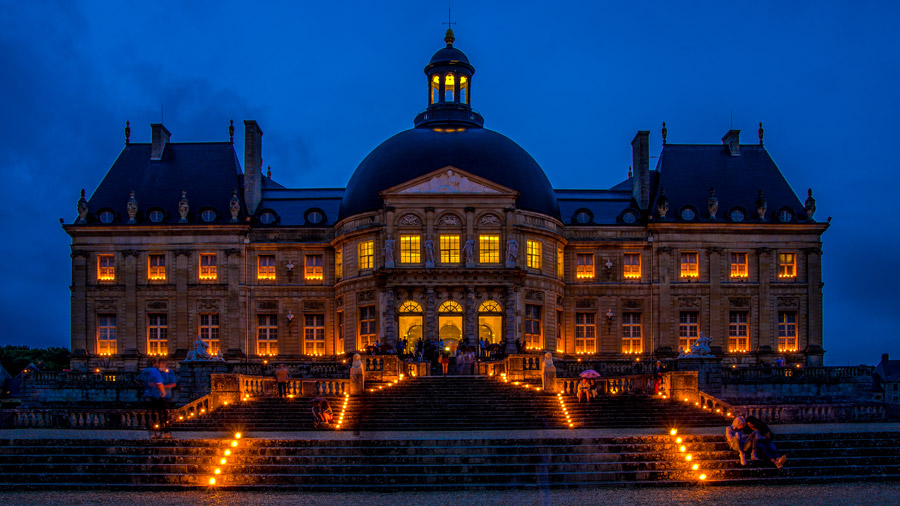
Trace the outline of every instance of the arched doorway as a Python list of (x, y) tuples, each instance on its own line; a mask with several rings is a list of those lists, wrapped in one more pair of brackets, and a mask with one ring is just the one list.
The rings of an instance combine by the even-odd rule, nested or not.
[(438, 311), (438, 337), (444, 343), (444, 347), (450, 347), (454, 353), (463, 337), (463, 310), (461, 304), (452, 300), (448, 300), (440, 305)]
[(495, 344), (499, 344), (502, 339), (502, 307), (497, 301), (489, 300), (482, 303), (478, 309), (478, 339), (485, 341), (486, 345)]
[(406, 340), (406, 345), (405, 349), (399, 351), (406, 353), (414, 353), (416, 344), (419, 340), (423, 338), (423, 321), (422, 308), (420, 304), (412, 300), (406, 300), (400, 307), (398, 313), (398, 334), (402, 340)]

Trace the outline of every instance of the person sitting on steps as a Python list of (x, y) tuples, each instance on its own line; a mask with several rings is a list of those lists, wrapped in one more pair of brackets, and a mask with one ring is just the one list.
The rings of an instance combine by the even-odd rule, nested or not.
[(748, 429), (744, 417), (737, 416), (733, 421), (731, 425), (726, 428), (725, 436), (729, 446), (733, 450), (738, 452), (741, 466), (747, 465), (747, 458), (746, 453), (751, 449), (753, 444), (750, 434), (745, 434), (745, 429)]
[(764, 457), (768, 459), (780, 470), (783, 466), (788, 457), (782, 454), (779, 457), (773, 441), (774, 436), (768, 426), (762, 420), (749, 415), (746, 419), (747, 426), (753, 431), (751, 438), (754, 458), (759, 452)]
[(585, 396), (586, 402), (590, 403), (591, 393), (591, 386), (587, 378), (583, 378), (577, 389), (577, 398), (579, 403), (582, 402), (582, 396)]

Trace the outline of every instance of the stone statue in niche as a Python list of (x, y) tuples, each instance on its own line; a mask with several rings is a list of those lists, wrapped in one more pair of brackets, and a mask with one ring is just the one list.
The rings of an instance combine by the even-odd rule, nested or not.
[(384, 245), (383, 251), (385, 260), (385, 268), (394, 268), (394, 259), (393, 255), (394, 249), (394, 240), (388, 235)]
[(82, 224), (87, 222), (88, 206), (87, 201), (85, 197), (85, 191), (86, 190), (82, 189), (77, 205), (78, 219), (76, 220), (76, 224)]
[(209, 346), (202, 338), (198, 337), (194, 344), (194, 349), (189, 351), (188, 351), (185, 361), (186, 362), (209, 361), (224, 362), (224, 359), (221, 354), (221, 351), (215, 355), (209, 354)]
[(189, 204), (188, 200), (186, 196), (186, 191), (182, 191), (181, 198), (178, 204), (178, 210), (180, 218), (178, 223), (188, 223)]
[(463, 249), (465, 260), (466, 267), (474, 267), (474, 242), (472, 239), (468, 239), (464, 245)]
[(426, 255), (426, 268), (430, 268), (435, 266), (434, 248), (434, 244), (433, 240), (429, 238), (425, 242), (424, 246)]
[(136, 224), (136, 217), (138, 210), (138, 205), (137, 201), (135, 197), (135, 191), (130, 191), (130, 197), (126, 205), (127, 213), (129, 218), (127, 222), (129, 224)]
[(705, 336), (701, 331), (697, 340), (691, 345), (689, 350), (685, 350), (681, 347), (678, 358), (708, 358), (712, 357), (710, 346), (713, 338)]
[(237, 195), (237, 190), (233, 188), (232, 197), (230, 201), (229, 208), (231, 216), (230, 223), (238, 223), (238, 216), (240, 212), (240, 201)]
[(507, 244), (506, 267), (515, 267), (518, 253), (518, 242), (514, 239), (509, 239)]

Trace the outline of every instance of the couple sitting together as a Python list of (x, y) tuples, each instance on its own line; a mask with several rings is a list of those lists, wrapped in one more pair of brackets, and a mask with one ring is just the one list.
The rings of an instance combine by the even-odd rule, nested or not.
[(726, 439), (730, 448), (738, 452), (741, 466), (747, 465), (747, 452), (750, 451), (752, 460), (760, 460), (759, 455), (771, 461), (778, 469), (782, 468), (788, 456), (778, 454), (773, 441), (774, 437), (768, 426), (758, 418), (750, 416), (745, 418), (738, 416), (726, 430)]

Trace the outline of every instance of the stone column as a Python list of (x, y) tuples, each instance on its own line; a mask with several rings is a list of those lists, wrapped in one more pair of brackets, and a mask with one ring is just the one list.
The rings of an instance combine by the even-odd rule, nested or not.
[[(823, 251), (817, 247), (811, 247), (804, 250), (806, 254), (807, 316), (805, 332), (801, 332), (802, 327), (798, 327), (798, 346), (800, 350), (806, 350), (807, 354), (808, 366), (821, 366), (823, 357), (823, 334), (822, 321), (823, 317), (822, 278), (821, 256)], [(798, 311), (798, 318), (804, 312)]]
[(136, 282), (140, 272), (137, 268), (138, 259), (140, 254), (137, 250), (124, 250), (125, 265), (122, 273), (125, 287), (125, 313), (124, 324), (120, 324), (120, 328), (123, 332), (122, 341), (124, 354), (135, 355), (139, 352), (146, 352), (146, 344), (144, 340), (144, 334), (138, 324), (145, 319), (143, 308), (139, 313), (137, 302)]
[(769, 344), (773, 351), (777, 351), (777, 334), (772, 313), (773, 305), (771, 298), (771, 284), (775, 277), (773, 266), (773, 249), (766, 247), (757, 248), (759, 292), (756, 315), (753, 319), (759, 335), (757, 346)]
[[(727, 302), (723, 307), (721, 280), (723, 276), (722, 271), (722, 256), (723, 248), (719, 247), (709, 247), (707, 250), (709, 262), (709, 267), (708, 271), (710, 288), (709, 293), (709, 302), (708, 307), (709, 315), (707, 321), (709, 322), (708, 335), (714, 337), (722, 347), (723, 351), (727, 352), (728, 348), (727, 328), (728, 320), (728, 315), (722, 311), (728, 308)], [(751, 341), (750, 346), (753, 347)]]
[(672, 248), (667, 246), (661, 246), (656, 249), (659, 253), (657, 281), (659, 287), (657, 309), (658, 315), (655, 319), (656, 327), (650, 331), (656, 333), (657, 350), (663, 347), (669, 347), (673, 353), (678, 351), (678, 335), (677, 331), (678, 317), (673, 314), (671, 291), (672, 263)]
[[(70, 255), (72, 259), (72, 274), (71, 317), (72, 355), (82, 357), (93, 351), (95, 346), (89, 346), (88, 337), (93, 334), (88, 327), (87, 303), (86, 299), (87, 271), (87, 264), (89, 256), (89, 252), (85, 250), (73, 250)], [(121, 325), (126, 320), (125, 315), (117, 315), (117, 325)], [(116, 275), (122, 275), (122, 269)], [(75, 367), (75, 361), (71, 366)], [(88, 366), (85, 361), (84, 366)]]
[(174, 278), (176, 289), (175, 311), (174, 336), (170, 335), (170, 353), (186, 353), (191, 347), (196, 338), (196, 331), (190, 324), (190, 309), (196, 308), (189, 308), (188, 283), (190, 269), (191, 251), (186, 249), (177, 249), (175, 253), (175, 261)]
[(464, 337), (467, 343), (477, 345), (478, 336), (476, 332), (477, 324), (476, 304), (474, 287), (468, 286), (466, 290), (464, 314)]
[(515, 287), (509, 286), (507, 289), (506, 299), (504, 307), (505, 313), (505, 322), (504, 334), (507, 342), (505, 354), (516, 354), (516, 347), (515, 345), (518, 334), (518, 299)]
[(389, 288), (385, 292), (384, 331), (383, 343), (393, 345), (396, 351), (397, 345), (395, 309), (396, 303), (394, 290)]
[(225, 250), (226, 263), (224, 271), (225, 277), (224, 281), (227, 285), (227, 297), (225, 303), (226, 313), (220, 316), (220, 346), (226, 359), (230, 360), (241, 358), (249, 354), (248, 350), (244, 350), (244, 337), (248, 322), (244, 321), (240, 297), (241, 265), (241, 249), (234, 248)]
[(435, 295), (433, 287), (429, 286), (426, 290), (426, 297), (424, 315), (424, 335), (426, 340), (432, 340), (436, 341), (437, 330), (436, 327), (437, 323), (436, 318)]

